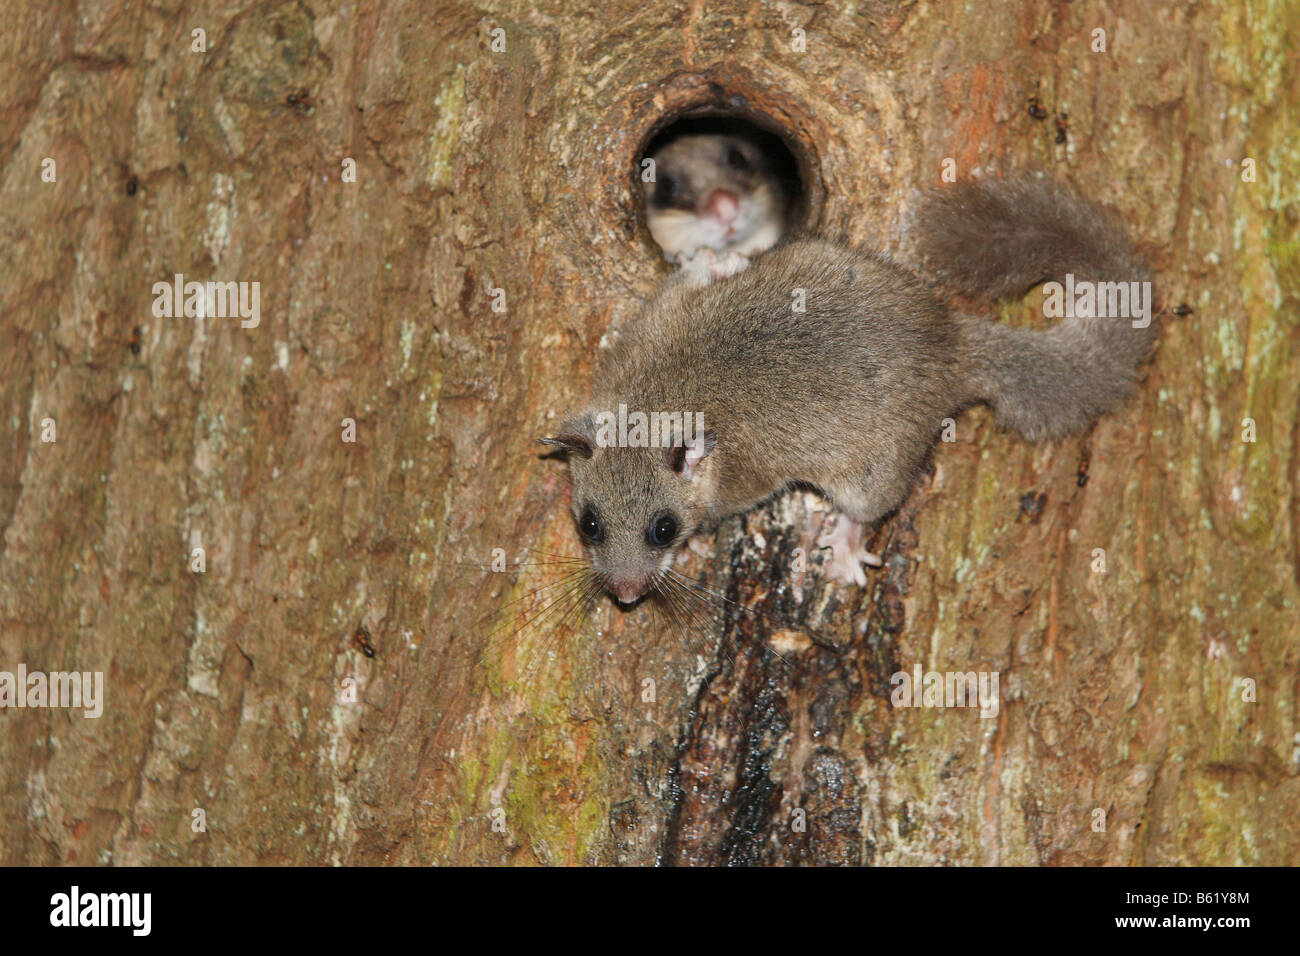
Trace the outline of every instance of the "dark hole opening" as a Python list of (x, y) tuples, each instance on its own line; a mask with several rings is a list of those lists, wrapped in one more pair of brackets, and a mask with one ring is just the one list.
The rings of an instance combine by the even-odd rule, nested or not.
[(676, 120), (652, 136), (638, 160), (638, 181), (647, 225), (652, 238), (670, 262), (680, 263), (707, 248), (720, 255), (733, 251), (746, 256), (756, 255), (795, 230), (805, 217), (806, 199), (798, 159), (782, 136), (745, 119), (732, 116), (695, 116)]

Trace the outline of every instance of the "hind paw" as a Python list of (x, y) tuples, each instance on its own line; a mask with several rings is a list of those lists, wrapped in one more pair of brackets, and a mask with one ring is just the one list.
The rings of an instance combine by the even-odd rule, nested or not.
[(865, 586), (867, 582), (863, 564), (879, 567), (884, 563), (879, 556), (866, 550), (864, 545), (866, 530), (864, 525), (844, 515), (835, 515), (835, 527), (821, 535), (817, 542), (819, 548), (831, 548), (832, 554), (823, 567), (827, 575), (842, 583)]

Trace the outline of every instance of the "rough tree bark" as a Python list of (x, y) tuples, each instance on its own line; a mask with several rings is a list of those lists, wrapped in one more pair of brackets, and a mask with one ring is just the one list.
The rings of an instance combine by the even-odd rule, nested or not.
[[(1300, 863), (1297, 692), (1300, 220), (1296, 8), (1259, 2), (958, 4), (502, 3), (46, 3), (18, 0), (0, 35), (0, 408), (0, 669), (104, 671), (108, 702), (98, 720), (65, 710), (0, 710), (0, 863)], [(1117, 207), (1149, 250), (1166, 303), (1195, 310), (1165, 317), (1157, 355), (1137, 397), (1082, 438), (1031, 447), (972, 410), (935, 456), (933, 476), (874, 539), (887, 561), (865, 590), (831, 586), (789, 558), (816, 538), (825, 506), (799, 492), (725, 525), (692, 570), (754, 613), (723, 614), (720, 637), (683, 637), (651, 606), (625, 614), (604, 603), (577, 629), (541, 627), (489, 648), (487, 635), (554, 572), (482, 573), (495, 548), (573, 553), (562, 467), (538, 457), (532, 440), (585, 395), (596, 344), (665, 274), (634, 201), (633, 164), (645, 140), (675, 114), (704, 106), (767, 118), (804, 156), (812, 229), (898, 252), (907, 211), (950, 156), (962, 175), (1045, 168)], [(889, 676), (915, 666), (1001, 673), (1001, 712), (891, 708)], [(173, 277), (261, 282), (262, 323), (153, 316), (153, 284)], [(1033, 302), (1004, 308), (1006, 321), (1041, 321)]]

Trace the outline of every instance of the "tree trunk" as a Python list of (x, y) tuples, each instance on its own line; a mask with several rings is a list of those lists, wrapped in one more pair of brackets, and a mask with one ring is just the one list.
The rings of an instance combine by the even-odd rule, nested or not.
[[(0, 66), (0, 315), (0, 670), (103, 672), (103, 716), (67, 709), (0, 709), (0, 863), (696, 863), (1279, 864), (1300, 862), (1297, 711), (1300, 223), (1297, 200), (1300, 16), (1264, 3), (991, 4), (792, 4), (498, 3), (490, 17), (463, 3), (102, 4), (61, 6), (22, 0), (8, 14)], [(1148, 250), (1165, 305), (1158, 350), (1136, 397), (1081, 438), (1034, 446), (995, 429), (984, 408), (964, 413), (927, 481), (873, 539), (886, 562), (863, 589), (828, 584), (811, 554), (828, 506), (795, 491), (719, 528), (712, 555), (688, 568), (727, 598), (710, 629), (682, 626), (653, 601), (627, 613), (601, 599), (586, 620), (526, 622), (561, 572), (525, 554), (577, 554), (561, 463), (540, 457), (533, 440), (586, 398), (596, 348), (668, 271), (646, 233), (633, 178), (641, 147), (673, 117), (702, 108), (755, 118), (784, 133), (803, 163), (807, 229), (905, 255), (902, 224), (949, 157), (961, 177), (1042, 168), (1116, 207)], [(999, 674), (999, 711), (893, 707), (891, 675), (916, 669)], [(261, 320), (156, 316), (154, 283), (187, 280), (260, 282)], [(999, 319), (1043, 322), (1035, 296)]]

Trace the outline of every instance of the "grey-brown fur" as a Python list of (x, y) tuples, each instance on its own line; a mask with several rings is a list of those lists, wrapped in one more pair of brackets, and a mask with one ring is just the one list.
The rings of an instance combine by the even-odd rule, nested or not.
[[(861, 523), (874, 522), (899, 506), (934, 446), (944, 419), (979, 401), (993, 405), (999, 421), (1032, 439), (1058, 436), (1085, 427), (1131, 392), (1135, 371), (1150, 350), (1155, 328), (1133, 329), (1128, 319), (1067, 319), (1044, 331), (1014, 328), (954, 313), (921, 280), (886, 257), (823, 241), (808, 240), (777, 246), (740, 274), (703, 287), (682, 275), (666, 282), (598, 364), (591, 406), (564, 426), (555, 439), (569, 449), (574, 520), (589, 507), (598, 509), (605, 537), (586, 547), (596, 573), (624, 601), (645, 592), (669, 564), (673, 550), (700, 526), (748, 508), (794, 481), (811, 483), (825, 492), (842, 512)], [(1070, 270), (1079, 278), (1127, 280), (1146, 278), (1121, 227), (1055, 184), (1026, 180), (959, 185), (925, 198), (917, 217), (919, 247), (929, 266), (956, 291), (990, 297), (1023, 290)], [(686, 480), (664, 448), (597, 447), (592, 416), (623, 403), (631, 410), (701, 412), (717, 443)], [(680, 517), (680, 529), (667, 549), (647, 544), (647, 525), (667, 510)], [(795, 289), (806, 289), (806, 313), (792, 311)]]
[[(1077, 279), (1092, 281), (1149, 281), (1145, 264), (1135, 255), (1124, 227), (1113, 217), (1056, 184), (1018, 178), (1012, 181), (962, 185), (925, 203), (918, 218), (920, 248), (934, 273), (953, 291), (993, 299), (1027, 290), (1031, 285), (1073, 273)], [(1133, 388), (1135, 370), (1148, 353), (1157, 332), (1154, 321), (1145, 329), (1133, 329), (1131, 322), (1113, 319), (1067, 318), (1047, 330), (1017, 328), (969, 317), (958, 317), (969, 359), (965, 375), (978, 398), (994, 407), (999, 423), (1033, 440), (1058, 437), (1081, 430), (1119, 403)]]

